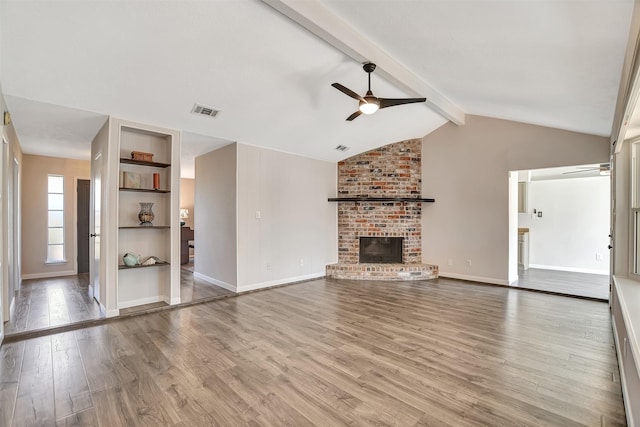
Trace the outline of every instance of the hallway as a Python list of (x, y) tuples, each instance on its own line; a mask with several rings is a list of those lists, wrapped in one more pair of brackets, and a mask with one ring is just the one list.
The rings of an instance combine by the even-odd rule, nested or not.
[[(15, 334), (62, 326), (99, 319), (104, 317), (97, 302), (89, 294), (89, 274), (81, 274), (73, 276), (23, 280), (21, 289), (16, 293), (15, 312), (10, 321), (5, 323), (5, 334), (9, 336)], [(181, 303), (189, 303), (193, 301), (231, 294), (232, 292), (217, 286), (193, 278), (193, 263), (182, 265), (181, 272)], [(164, 302), (150, 304), (122, 309), (119, 314), (126, 315), (168, 305)]]

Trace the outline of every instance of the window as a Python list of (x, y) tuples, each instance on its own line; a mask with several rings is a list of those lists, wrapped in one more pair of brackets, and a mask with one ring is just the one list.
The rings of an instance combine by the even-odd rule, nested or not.
[(631, 169), (631, 217), (632, 225), (633, 255), (631, 265), (631, 271), (633, 274), (640, 275), (640, 142), (635, 142), (631, 144), (631, 156), (632, 160)]
[(48, 232), (47, 263), (65, 262), (64, 252), (64, 177), (57, 175), (48, 175)]

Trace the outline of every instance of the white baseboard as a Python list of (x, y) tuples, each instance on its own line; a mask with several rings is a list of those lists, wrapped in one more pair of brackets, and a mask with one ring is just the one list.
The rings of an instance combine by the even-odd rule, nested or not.
[(22, 274), (21, 279), (23, 280), (28, 279), (32, 279), (51, 278), (56, 277), (71, 276), (76, 275), (73, 270), (64, 271), (44, 273)]
[(491, 278), (479, 276), (466, 275), (455, 273), (439, 272), (438, 277), (451, 278), (478, 282), (508, 286), (509, 284), (508, 280), (503, 279)]
[(225, 289), (233, 292), (237, 292), (236, 287), (236, 286), (226, 282), (221, 281), (200, 273), (196, 272), (193, 273), (194, 278), (219, 286)]
[(119, 316), (119, 309), (107, 310), (103, 304), (99, 302), (98, 301), (101, 311), (106, 314), (105, 315), (107, 318)]
[(535, 264), (530, 264), (529, 268), (550, 270), (559, 271), (573, 272), (582, 273), (604, 275), (609, 275), (609, 270), (592, 269), (588, 269), (569, 267), (565, 267), (545, 265)]
[(325, 277), (326, 273), (325, 271), (322, 272), (309, 274), (307, 275), (292, 277), (270, 281), (251, 284), (239, 286), (237, 291), (238, 293), (250, 291), (279, 285), (320, 278)]
[(246, 292), (270, 287), (285, 284), (308, 280), (325, 277), (326, 271), (316, 273), (274, 280), (272, 281), (262, 282), (239, 286), (235, 286), (231, 284), (215, 279), (200, 273), (194, 272), (194, 278), (202, 280), (236, 293)]
[(118, 309), (127, 308), (140, 305), (149, 304), (159, 302), (165, 302), (166, 298), (163, 296), (151, 296), (153, 297), (141, 298), (142, 299), (123, 301), (118, 303)]
[(181, 298), (179, 297), (175, 297), (173, 298), (165, 298), (164, 300), (167, 304), (172, 305), (180, 304), (181, 302)]

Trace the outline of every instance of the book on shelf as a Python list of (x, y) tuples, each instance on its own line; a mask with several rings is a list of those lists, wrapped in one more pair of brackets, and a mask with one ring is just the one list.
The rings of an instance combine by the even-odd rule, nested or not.
[[(156, 189), (154, 183), (154, 179), (153, 174), (138, 173), (136, 172), (123, 171), (120, 175), (120, 188), (133, 189), (148, 189), (146, 190)], [(159, 176), (158, 178), (158, 186), (159, 184)]]
[(140, 173), (130, 172), (124, 171), (126, 172), (122, 172), (122, 183), (121, 187), (123, 188), (138, 189), (142, 188), (141, 175)]

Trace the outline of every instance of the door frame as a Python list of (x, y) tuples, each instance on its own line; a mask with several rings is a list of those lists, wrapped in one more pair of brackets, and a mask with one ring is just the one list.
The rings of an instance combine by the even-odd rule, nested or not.
[(21, 206), (21, 165), (17, 158), (14, 156), (13, 161), (14, 163), (12, 189), (13, 229), (13, 277), (14, 291), (21, 289)]

